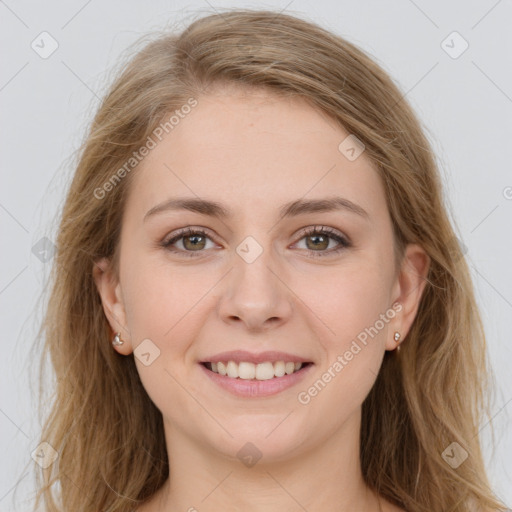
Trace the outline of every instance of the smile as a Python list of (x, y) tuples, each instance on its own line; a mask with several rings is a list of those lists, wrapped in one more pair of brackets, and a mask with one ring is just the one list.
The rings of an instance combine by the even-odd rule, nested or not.
[(225, 362), (212, 362), (204, 363), (207, 368), (211, 371), (230, 378), (237, 378), (245, 380), (257, 380), (261, 381), (281, 377), (285, 375), (290, 375), (298, 371), (304, 366), (311, 363), (289, 362), (279, 361), (273, 362), (264, 362), (257, 364), (250, 362), (243, 362), (237, 363), (233, 361)]
[(242, 361), (238, 363), (233, 361), (219, 362), (204, 362), (199, 365), (207, 376), (221, 388), (238, 397), (253, 398), (264, 397), (274, 395), (300, 382), (314, 365), (308, 362), (303, 363), (299, 362), (269, 361), (256, 364)]

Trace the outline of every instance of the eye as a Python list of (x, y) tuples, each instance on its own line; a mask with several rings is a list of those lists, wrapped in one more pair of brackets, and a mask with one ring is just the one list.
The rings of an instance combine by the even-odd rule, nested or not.
[[(303, 240), (305, 240), (305, 249), (314, 257), (323, 257), (335, 254), (346, 248), (351, 246), (350, 242), (341, 234), (332, 228), (320, 226), (314, 226), (301, 231), (302, 237), (296, 245)], [(205, 229), (188, 227), (180, 230), (170, 238), (164, 240), (161, 244), (166, 250), (190, 257), (197, 256), (206, 249), (213, 249), (215, 245), (208, 233)], [(208, 242), (212, 242), (209, 247)]]
[[(306, 249), (315, 257), (321, 257), (330, 255), (337, 253), (351, 245), (349, 241), (342, 235), (332, 228), (320, 226), (315, 226), (312, 228), (308, 228), (302, 232), (303, 237), (299, 241), (305, 240)], [(335, 242), (333, 249), (331, 242)]]
[(181, 230), (169, 239), (164, 240), (161, 245), (172, 252), (184, 254), (187, 256), (194, 256), (194, 253), (202, 252), (203, 249), (213, 248), (211, 246), (207, 247), (207, 241), (213, 242), (206, 232), (204, 230), (196, 228), (186, 228)]

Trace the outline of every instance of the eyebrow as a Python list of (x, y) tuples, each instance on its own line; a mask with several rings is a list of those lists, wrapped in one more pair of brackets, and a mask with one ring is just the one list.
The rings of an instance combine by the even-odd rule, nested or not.
[[(300, 199), (287, 203), (280, 208), (280, 214), (279, 219), (298, 216), (304, 214), (337, 211), (343, 210), (360, 216), (368, 220), (370, 215), (360, 206), (347, 199), (338, 196), (319, 199), (314, 199), (310, 200)], [(162, 212), (180, 210), (185, 210), (222, 219), (233, 218), (233, 213), (231, 210), (217, 202), (209, 200), (197, 198), (178, 197), (167, 200), (150, 209), (144, 216), (144, 222), (150, 217)]]

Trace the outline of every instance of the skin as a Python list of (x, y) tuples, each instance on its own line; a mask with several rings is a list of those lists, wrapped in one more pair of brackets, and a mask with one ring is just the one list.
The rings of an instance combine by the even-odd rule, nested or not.
[[(198, 105), (152, 150), (136, 171), (125, 208), (120, 244), (119, 280), (104, 259), (97, 264), (94, 275), (107, 317), (114, 332), (120, 332), (125, 343), (114, 350), (129, 356), (144, 339), (149, 339), (161, 352), (148, 367), (134, 357), (145, 390), (163, 414), (171, 478), (138, 512), (173, 510), (228, 511), (310, 511), (332, 510), (347, 511), (379, 511), (378, 497), (363, 482), (359, 459), (359, 438), (362, 402), (371, 390), (386, 350), (395, 350), (394, 331), (400, 332), (403, 340), (415, 318), (430, 261), (421, 247), (409, 244), (397, 273), (394, 260), (392, 226), (380, 177), (364, 153), (351, 162), (337, 149), (348, 133), (300, 99), (282, 99), (263, 92), (223, 88), (198, 98)], [(307, 379), (292, 388), (267, 398), (237, 398), (212, 383), (198, 364), (206, 356), (237, 348), (251, 351), (278, 350), (302, 356), (315, 363)], [(306, 406), (298, 402), (297, 393), (307, 390), (349, 347), (358, 334), (374, 324), (395, 302), (403, 307)], [(279, 220), (279, 207), (296, 199), (318, 199), (340, 195), (366, 210), (368, 218), (344, 210), (303, 214)], [(172, 197), (211, 199), (234, 211), (232, 218), (220, 219), (186, 210), (164, 211), (144, 218), (148, 211)], [(187, 226), (206, 228), (209, 234), (198, 250), (184, 238), (174, 243), (176, 254), (160, 243)], [(301, 229), (316, 226), (328, 227), (349, 239), (352, 245), (334, 254), (336, 240), (304, 235)], [(256, 239), (263, 252), (253, 263), (246, 263), (235, 250), (248, 235)], [(253, 467), (245, 467), (236, 454), (249, 441), (263, 454)], [(383, 512), (402, 510), (381, 498)]]

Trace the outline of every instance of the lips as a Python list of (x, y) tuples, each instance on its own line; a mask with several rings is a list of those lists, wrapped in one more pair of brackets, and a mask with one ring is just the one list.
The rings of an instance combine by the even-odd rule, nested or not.
[[(219, 388), (224, 390), (237, 397), (242, 398), (249, 398), (253, 399), (269, 397), (280, 393), (299, 384), (311, 371), (314, 366), (312, 363), (303, 363), (299, 369), (289, 374), (285, 373), (283, 376), (279, 376), (267, 374), (262, 376), (267, 377), (262, 380), (255, 378), (249, 379), (237, 377), (234, 378), (227, 375), (222, 375), (208, 368), (209, 363), (197, 364), (204, 375)], [(257, 363), (265, 365), (267, 363)], [(242, 366), (245, 363), (241, 362)], [(215, 363), (218, 365), (222, 363)]]
[(206, 368), (222, 376), (226, 376), (230, 378), (238, 378), (246, 380), (267, 380), (282, 377), (285, 375), (290, 375), (298, 371), (309, 363), (298, 363), (279, 361), (274, 363), (268, 362), (255, 364), (250, 362), (244, 362), (236, 363), (232, 360), (227, 362), (209, 363), (205, 363)]
[(220, 387), (239, 397), (254, 398), (271, 396), (297, 384), (309, 373), (314, 364), (310, 359), (296, 354), (277, 351), (265, 351), (257, 353), (241, 350), (223, 352), (207, 356), (203, 360), (198, 362), (204, 373), (208, 378)]

